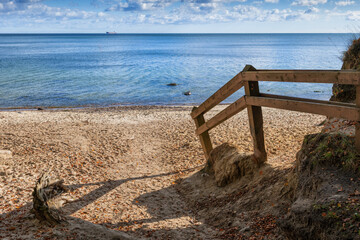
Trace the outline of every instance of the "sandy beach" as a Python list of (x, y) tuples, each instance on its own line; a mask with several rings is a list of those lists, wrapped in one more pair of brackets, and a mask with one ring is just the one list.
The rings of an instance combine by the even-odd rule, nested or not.
[[(221, 229), (203, 221), (203, 217), (193, 207), (189, 207), (176, 187), (180, 179), (187, 177), (203, 168), (205, 161), (201, 147), (195, 132), (195, 126), (190, 116), (191, 107), (151, 107), (122, 107), (89, 109), (27, 111), (8, 111), (0, 112), (0, 149), (12, 151), (12, 158), (0, 158), (0, 239), (100, 239), (111, 236), (121, 238), (116, 232), (105, 233), (101, 230), (109, 229), (125, 233), (131, 238), (172, 239), (221, 239)], [(324, 120), (324, 116), (264, 108), (264, 130), (269, 164), (275, 169), (291, 169), (294, 163), (295, 156), (301, 145), (304, 135), (319, 132), (321, 128), (319, 124)], [(32, 207), (32, 192), (36, 181), (42, 173), (48, 171), (62, 179), (71, 190), (67, 195), (69, 199), (63, 210), (70, 223), (50, 228), (38, 222), (30, 211)], [(228, 142), (234, 144), (243, 152), (252, 152), (252, 144), (246, 111), (245, 110), (209, 132), (215, 146)], [(219, 106), (205, 115), (206, 119), (217, 113), (223, 106)]]

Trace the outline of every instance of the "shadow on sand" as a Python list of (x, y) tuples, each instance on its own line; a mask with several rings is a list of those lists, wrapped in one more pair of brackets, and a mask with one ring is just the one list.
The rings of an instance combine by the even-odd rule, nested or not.
[[(266, 166), (250, 177), (241, 179), (225, 187), (219, 188), (212, 177), (199, 172), (185, 178), (166, 188), (143, 194), (131, 202), (135, 205), (145, 207), (151, 218), (116, 222), (103, 222), (99, 225), (77, 218), (69, 216), (82, 209), (121, 185), (129, 181), (169, 176), (179, 174), (179, 171), (154, 175), (92, 183), (67, 185), (71, 190), (94, 185), (99, 187), (80, 198), (65, 205), (62, 209), (68, 216), (68, 223), (61, 224), (52, 229), (36, 221), (30, 213), (33, 204), (29, 203), (24, 206), (11, 212), (0, 214), (0, 238), (15, 238), (26, 235), (35, 237), (67, 239), (85, 239), (90, 237), (94, 239), (133, 239), (137, 237), (157, 239), (216, 239), (223, 238), (230, 239), (250, 237), (243, 235), (242, 229), (249, 228), (248, 233), (263, 232), (265, 235), (265, 230), (258, 227), (254, 219), (261, 216), (272, 216), (272, 209), (279, 209), (286, 208), (287, 202), (280, 197), (287, 193), (283, 186), (289, 169), (279, 170)], [(164, 229), (160, 223), (166, 220), (168, 228)], [(192, 168), (181, 172), (193, 172), (198, 168)], [(273, 221), (273, 216), (265, 219)]]
[[(65, 204), (61, 210), (67, 215), (67, 222), (52, 228), (43, 223), (37, 221), (31, 213), (32, 206), (31, 202), (13, 211), (6, 213), (0, 214), (0, 238), (6, 238), (15, 239), (25, 235), (36, 238), (41, 237), (50, 239), (55, 237), (62, 239), (85, 239), (90, 236), (94, 239), (132, 239), (136, 238), (118, 231), (113, 231), (109, 229), (117, 229), (140, 223), (154, 223), (168, 219), (177, 218), (184, 216), (182, 207), (173, 202), (174, 199), (167, 199), (162, 192), (165, 191), (177, 192), (174, 186), (140, 196), (140, 201), (136, 199), (132, 201), (135, 204), (147, 205), (146, 201), (156, 202), (169, 210), (164, 214), (155, 210), (151, 203), (147, 211), (154, 217), (149, 219), (141, 219), (137, 221), (120, 222), (116, 224), (111, 224), (104, 222), (99, 225), (77, 218), (69, 216), (80, 210), (120, 186), (120, 185), (129, 181), (140, 180), (175, 175), (180, 173), (195, 171), (197, 168), (186, 169), (186, 170), (170, 172), (161, 174), (100, 182), (81, 184), (65, 185), (71, 190), (94, 185), (99, 187), (78, 199), (69, 203)], [(149, 230), (144, 224), (144, 228), (139, 228), (134, 231), (126, 231), (133, 236), (151, 237), (157, 235), (162, 236), (169, 235), (169, 231), (173, 232), (180, 237), (177, 233), (177, 228), (169, 229)], [(191, 227), (187, 227), (197, 236), (198, 231)], [(170, 213), (174, 207), (179, 210), (175, 213)], [(180, 198), (176, 202), (181, 203)]]

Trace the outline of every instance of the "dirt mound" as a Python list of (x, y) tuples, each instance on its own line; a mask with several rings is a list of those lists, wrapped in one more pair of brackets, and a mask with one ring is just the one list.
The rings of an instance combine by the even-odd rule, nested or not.
[(198, 220), (207, 224), (219, 230), (219, 239), (265, 239), (284, 239), (276, 225), (277, 217), (285, 214), (287, 209), (290, 205), (290, 200), (292, 195), (288, 183), (287, 175), (290, 169), (277, 169), (268, 164), (264, 164), (259, 167), (253, 162), (251, 154), (240, 153), (235, 147), (226, 143), (219, 146), (211, 152), (208, 163), (204, 169), (183, 179), (176, 187), (178, 192), (182, 195), (190, 210), (194, 212)]
[(252, 154), (246, 153), (240, 153), (236, 147), (231, 145), (227, 143), (225, 143), (215, 148), (212, 152), (211, 152), (204, 171), (205, 173), (214, 175), (216, 184), (220, 187), (227, 185), (244, 176), (247, 174), (252, 174), (254, 170), (258, 168), (257, 163), (256, 165), (252, 159)]
[(353, 69), (360, 70), (360, 38), (353, 40), (353, 41), (348, 50), (344, 53), (343, 62), (343, 69)]
[(294, 190), (294, 195), (293, 202), (286, 217), (279, 224), (291, 239), (360, 239), (360, 217), (359, 213), (360, 209), (359, 198), (360, 183), (358, 173), (360, 157), (354, 148), (353, 139), (341, 134), (327, 134), (322, 133), (309, 135), (305, 138), (301, 150), (297, 156), (296, 167), (292, 175), (295, 180), (291, 186)]
[(178, 192), (182, 195), (190, 210), (194, 212), (197, 219), (219, 230), (219, 238), (228, 239), (360, 239), (360, 157), (354, 147), (354, 138), (340, 133), (322, 133), (306, 135), (301, 149), (298, 153), (294, 168), (286, 169), (277, 169), (266, 163), (260, 167), (256, 166), (251, 159), (251, 155), (239, 153), (236, 148), (228, 144), (224, 144), (214, 149), (210, 156), (206, 168), (182, 180), (176, 187)]
[[(347, 69), (351, 69), (360, 70), (360, 38), (358, 39), (353, 41), (348, 50), (344, 53), (343, 60), (343, 64), (341, 69), (345, 70)], [(354, 102), (356, 98), (356, 90), (354, 85), (334, 84), (332, 90), (333, 94), (331, 98), (330, 99), (331, 101), (348, 102)]]

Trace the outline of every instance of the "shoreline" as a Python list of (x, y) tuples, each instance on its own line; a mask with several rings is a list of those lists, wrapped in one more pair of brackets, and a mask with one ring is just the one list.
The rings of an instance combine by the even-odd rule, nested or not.
[[(39, 106), (33, 107), (35, 106), (27, 107), (0, 107), (0, 112), (25, 111), (37, 111), (48, 110), (53, 111), (60, 110), (68, 110), (99, 109), (106, 109), (131, 108), (129, 109), (136, 108), (146, 108), (153, 109), (162, 108), (185, 107), (191, 107), (198, 106), (202, 103), (186, 103), (182, 104), (168, 104), (164, 105), (156, 104), (152, 105), (152, 104), (147, 105), (145, 104), (122, 104), (102, 105), (94, 105), (72, 106)], [(231, 104), (232, 103), (220, 103), (217, 105), (222, 106), (227, 106)]]

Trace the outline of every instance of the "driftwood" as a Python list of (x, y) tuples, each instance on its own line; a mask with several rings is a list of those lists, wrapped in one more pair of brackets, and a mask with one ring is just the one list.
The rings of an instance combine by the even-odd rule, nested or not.
[(48, 222), (51, 225), (55, 225), (65, 221), (65, 217), (62, 215), (61, 208), (65, 201), (60, 198), (61, 193), (67, 192), (68, 189), (63, 185), (63, 180), (56, 179), (52, 177), (49, 173), (44, 173), (38, 180), (34, 189), (33, 194), (33, 211), (37, 219)]

